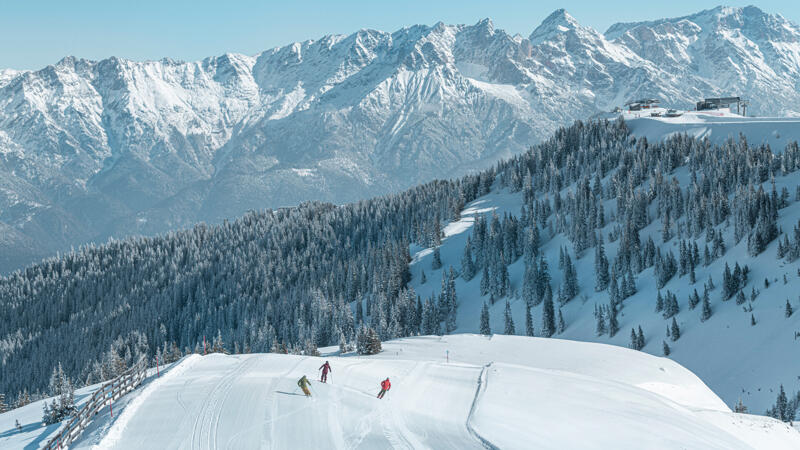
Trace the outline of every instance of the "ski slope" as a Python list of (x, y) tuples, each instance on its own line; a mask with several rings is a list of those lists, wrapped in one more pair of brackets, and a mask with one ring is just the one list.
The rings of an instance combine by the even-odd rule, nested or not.
[[(749, 144), (767, 144), (775, 151), (782, 151), (788, 143), (800, 140), (800, 118), (794, 117), (779, 118), (775, 117), (744, 117), (723, 109), (711, 111), (686, 111), (679, 117), (663, 117), (666, 108), (655, 108), (648, 111), (624, 112), (623, 117), (634, 135), (647, 138), (650, 142), (661, 141), (675, 134), (686, 134), (700, 139), (707, 138), (713, 143), (720, 144), (730, 138), (738, 141), (740, 134), (747, 136)], [(662, 117), (651, 117), (650, 112), (661, 113)]]
[[(190, 356), (130, 396), (116, 408), (114, 420), (104, 413), (73, 448), (106, 449), (385, 448), (416, 448), (457, 449), (479, 448), (598, 449), (614, 448), (765, 449), (800, 448), (800, 433), (787, 425), (768, 418), (733, 413), (699, 378), (673, 361), (613, 346), (560, 340), (509, 336), (454, 335), (408, 338), (384, 343), (383, 353), (370, 357), (345, 356), (315, 357), (269, 354)], [(13, 411), (0, 416), (0, 448), (36, 448), (45, 441), (15, 440)], [(319, 367), (327, 358), (334, 369), (328, 384), (312, 382), (312, 398), (304, 398), (295, 383), (304, 374), (315, 380)], [(391, 378), (393, 387), (382, 401), (375, 398), (380, 379)]]

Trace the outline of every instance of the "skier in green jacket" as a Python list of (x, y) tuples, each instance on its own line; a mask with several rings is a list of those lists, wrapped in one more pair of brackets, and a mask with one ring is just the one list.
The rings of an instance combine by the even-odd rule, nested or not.
[(297, 384), (302, 390), (307, 397), (311, 397), (311, 393), (309, 390), (310, 382), (304, 374), (300, 380), (298, 380)]

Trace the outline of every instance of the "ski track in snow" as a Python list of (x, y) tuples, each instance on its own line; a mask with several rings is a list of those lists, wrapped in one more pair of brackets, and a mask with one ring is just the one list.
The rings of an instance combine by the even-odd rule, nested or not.
[[(193, 428), (191, 444), (191, 449), (217, 448), (217, 433), (219, 424), (219, 420), (222, 409), (222, 404), (229, 393), (236, 379), (251, 366), (257, 361), (251, 357), (243, 361), (237, 366), (229, 371), (216, 385), (212, 391), (208, 394), (202, 403), (202, 407), (200, 411), (196, 416)], [(206, 447), (202, 446), (205, 440)]]
[[(407, 448), (412, 449), (425, 447), (407, 427), (402, 417), (396, 408), (392, 408), (392, 400), (387, 397), (391, 391), (391, 388), (381, 400), (381, 422), (384, 428), (384, 433), (389, 441), (393, 443), (393, 448), (398, 448), (398, 444), (402, 443), (402, 448)], [(421, 369), (420, 363), (415, 363), (411, 369), (402, 376), (404, 384), (413, 385), (419, 381)]]
[(114, 447), (118, 443), (125, 432), (131, 420), (136, 417), (137, 412), (158, 389), (161, 385), (166, 384), (172, 379), (181, 375), (199, 361), (199, 356), (192, 355), (185, 358), (162, 377), (156, 380), (151, 383), (131, 401), (118, 417), (99, 444), (92, 446), (93, 449), (101, 449)]
[[(292, 366), (282, 374), (280, 378), (271, 379), (268, 386), (264, 391), (267, 392), (267, 396), (274, 396), (275, 392), (275, 385), (278, 380), (289, 377), (288, 376), (301, 364), (308, 358), (304, 357), (300, 359)], [(236, 440), (240, 438), (245, 432), (249, 432), (255, 427), (247, 427), (234, 434), (229, 438), (225, 448), (234, 450), (233, 449), (242, 448), (236, 445)], [(277, 414), (273, 414), (273, 418), (267, 423), (273, 424), (277, 421)], [(272, 403), (273, 407), (277, 404), (274, 400)], [(302, 408), (301, 409), (307, 408), (307, 405)], [(286, 417), (288, 414), (281, 417)], [(261, 424), (262, 427), (265, 424)], [(274, 429), (273, 434), (274, 436)]]
[(475, 394), (466, 423), (466, 426), (470, 434), (481, 443), (484, 448), (492, 450), (500, 449), (478, 433), (471, 424), (472, 418), (477, 408), (482, 394), (488, 385), (488, 370), (492, 364), (491, 362), (483, 366), (477, 380), (477, 384)]

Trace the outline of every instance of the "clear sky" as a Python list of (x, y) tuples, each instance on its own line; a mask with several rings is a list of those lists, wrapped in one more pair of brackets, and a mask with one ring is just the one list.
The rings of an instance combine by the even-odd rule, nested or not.
[[(616, 0), (549, 0), (533, 1), (511, 0), (371, 0), (308, 0), (304, 1), (204, 0), (0, 0), (0, 68), (39, 69), (68, 55), (92, 59), (114, 56), (137, 60), (171, 58), (181, 60), (195, 60), (228, 52), (255, 54), (266, 49), (329, 34), (348, 34), (364, 27), (390, 31), (414, 24), (433, 24), (437, 22), (473, 24), (483, 18), (490, 17), (497, 28), (527, 36), (545, 17), (558, 8), (564, 8), (581, 23), (604, 32), (612, 23), (681, 16), (719, 5), (721, 0), (620, 1)], [(753, 0), (724, 3), (733, 6), (753, 4), (770, 13), (779, 13), (795, 22), (800, 22), (800, 0)]]

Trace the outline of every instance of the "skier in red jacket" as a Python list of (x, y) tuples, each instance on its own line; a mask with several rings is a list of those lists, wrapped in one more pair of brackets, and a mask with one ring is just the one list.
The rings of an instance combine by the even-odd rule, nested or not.
[(326, 361), (318, 370), (322, 370), (321, 381), (321, 382), (326, 383), (327, 379), (327, 375), (329, 371), (332, 372), (331, 366), (330, 366), (328, 361)]
[(377, 398), (382, 399), (386, 392), (391, 388), (391, 384), (389, 378), (387, 377), (386, 379), (381, 382), (381, 390), (378, 395)]

